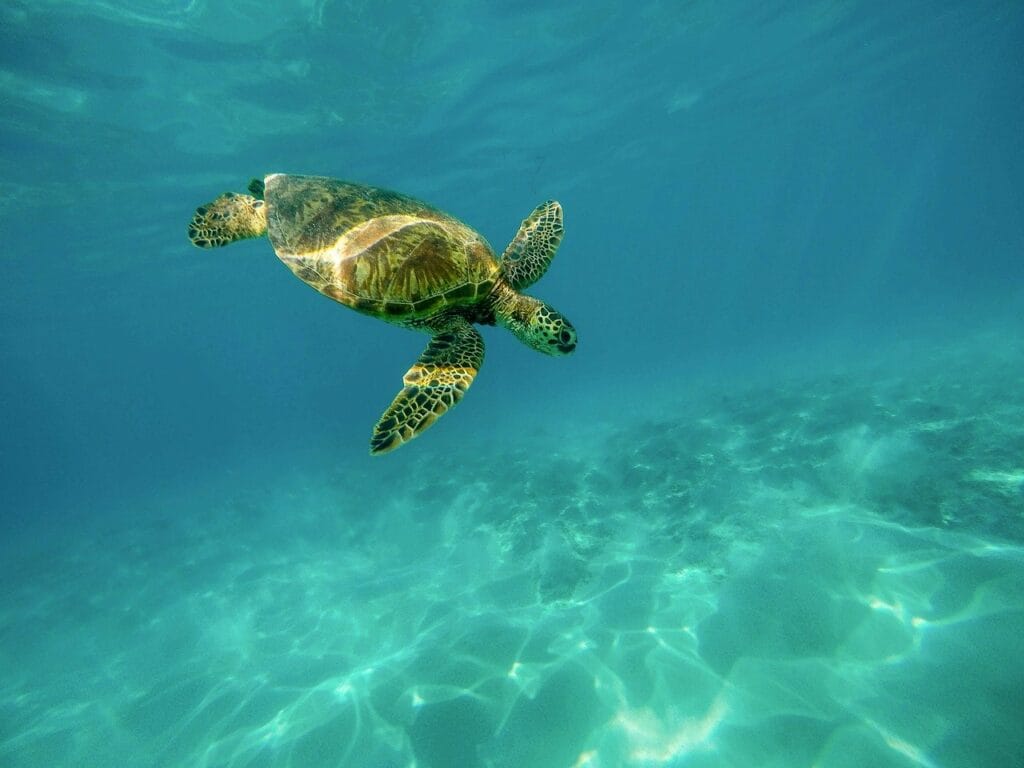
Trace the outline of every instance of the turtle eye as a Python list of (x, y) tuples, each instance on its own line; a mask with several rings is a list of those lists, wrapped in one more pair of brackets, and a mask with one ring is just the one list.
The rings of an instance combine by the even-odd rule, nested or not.
[(571, 333), (567, 329), (563, 329), (560, 334), (560, 339), (563, 344), (567, 344), (571, 341), (572, 337)]

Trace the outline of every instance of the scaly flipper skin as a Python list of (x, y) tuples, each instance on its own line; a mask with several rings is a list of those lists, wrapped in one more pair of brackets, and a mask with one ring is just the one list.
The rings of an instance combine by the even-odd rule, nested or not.
[(448, 410), (458, 403), (473, 381), (483, 361), (484, 346), (482, 337), (465, 318), (454, 316), (440, 326), (417, 362), (405, 375), (403, 379), (405, 385), (377, 423), (371, 441), (371, 454), (382, 454), (397, 448), (420, 434)]
[(515, 290), (520, 290), (533, 284), (546, 272), (559, 246), (564, 232), (562, 208), (557, 201), (548, 201), (538, 206), (522, 223), (516, 235), (506, 249), (501, 261), (502, 276)]
[(213, 248), (227, 245), (238, 240), (263, 236), (267, 231), (266, 209), (263, 201), (248, 195), (242, 195), (229, 192), (222, 195), (212, 202), (198, 208), (190, 222), (188, 229), (189, 240), (196, 246), (204, 248)]

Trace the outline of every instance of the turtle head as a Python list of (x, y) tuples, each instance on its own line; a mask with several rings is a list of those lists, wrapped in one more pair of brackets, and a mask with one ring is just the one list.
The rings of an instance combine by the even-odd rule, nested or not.
[(546, 354), (556, 356), (566, 355), (574, 352), (577, 342), (577, 333), (571, 323), (555, 309), (540, 300), (520, 294), (514, 294), (507, 302), (497, 308), (495, 316), (497, 322), (508, 329), (529, 347)]
[(554, 309), (545, 303), (538, 301), (538, 306), (530, 316), (527, 325), (527, 338), (520, 337), (532, 348), (550, 355), (566, 355), (571, 353), (575, 350), (577, 342), (577, 334), (575, 329), (567, 319)]
[(242, 239), (264, 236), (267, 231), (267, 220), (265, 202), (252, 196), (228, 192), (209, 203), (198, 208), (189, 224), (188, 233), (189, 238), (194, 245), (204, 248), (220, 247)]

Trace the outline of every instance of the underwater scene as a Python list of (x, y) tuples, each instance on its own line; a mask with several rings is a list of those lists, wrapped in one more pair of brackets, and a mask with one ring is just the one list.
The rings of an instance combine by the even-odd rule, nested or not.
[(581, 3), (360, 0), (8, 0), (0, 5), (0, 561), (0, 766), (126, 768), (940, 768), (1024, 766), (1024, 98), (1024, 5), (1013, 1), (868, 3), (861, 0)]

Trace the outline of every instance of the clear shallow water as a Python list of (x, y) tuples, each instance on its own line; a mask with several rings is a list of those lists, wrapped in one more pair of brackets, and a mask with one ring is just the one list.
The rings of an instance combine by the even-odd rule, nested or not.
[[(0, 220), (7, 242), (0, 296), (0, 531), (0, 762), (6, 765), (407, 766), (1007, 766), (1023, 755), (1020, 643), (1024, 620), (1021, 254), (1024, 241), (1019, 53), (1024, 17), (1014, 4), (990, 3), (939, 12), (925, 3), (883, 11), (855, 3), (819, 3), (800, 10), (740, 3), (577, 7), (292, 3), (269, 15), (253, 4), (8, 3), (1, 11)], [(566, 313), (582, 332), (579, 352), (565, 361), (542, 358), (487, 329), (488, 360), (464, 404), (416, 443), (379, 460), (364, 455), (370, 428), (425, 339), (343, 311), (296, 282), (258, 241), (211, 254), (189, 248), (183, 230), (194, 205), (270, 169), (329, 174), (387, 185), (434, 201), (476, 225), (499, 250), (536, 201), (557, 196), (566, 208), (567, 240), (536, 292)]]

